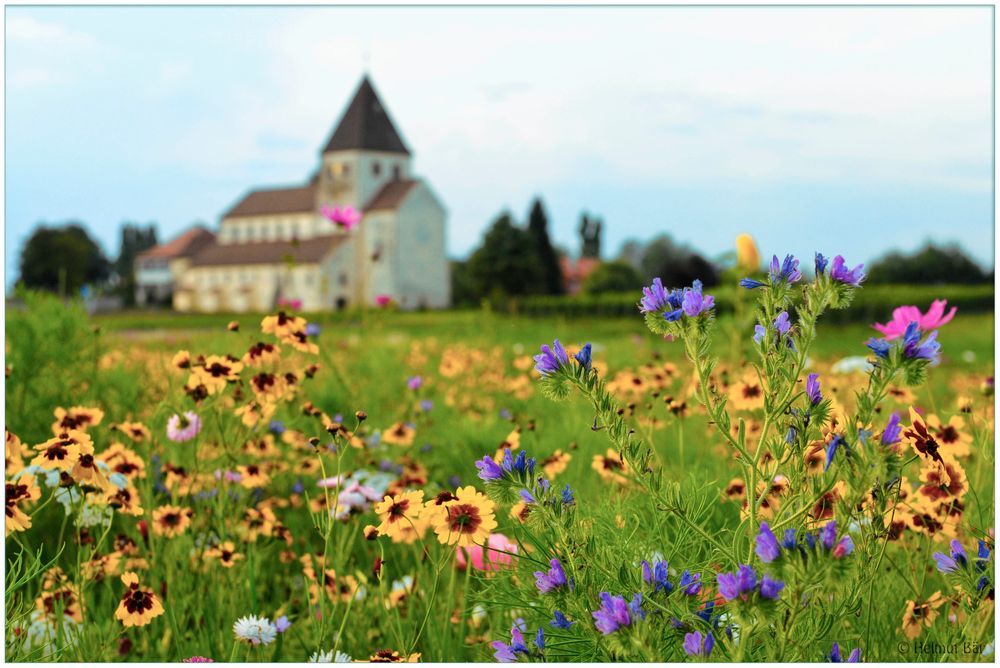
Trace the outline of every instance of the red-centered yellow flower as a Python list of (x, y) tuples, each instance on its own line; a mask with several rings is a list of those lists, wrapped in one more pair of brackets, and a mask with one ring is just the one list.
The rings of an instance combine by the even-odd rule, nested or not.
[(230, 541), (226, 541), (205, 551), (204, 556), (205, 559), (218, 559), (221, 565), (226, 568), (230, 568), (238, 561), (243, 559), (243, 555), (236, 552), (234, 544)]
[(249, 508), (244, 512), (244, 518), (242, 523), (242, 527), (245, 539), (249, 542), (255, 542), (259, 536), (270, 536), (273, 532), (278, 519), (270, 508), (263, 506), (259, 509)]
[(80, 599), (77, 591), (71, 583), (60, 586), (53, 582), (49, 582), (44, 587), (44, 591), (36, 600), (36, 608), (42, 612), (50, 619), (58, 619), (63, 615), (68, 616), (78, 622), (82, 622), (83, 617)]
[(280, 347), (274, 344), (263, 342), (258, 342), (250, 347), (241, 360), (246, 366), (255, 367), (268, 365), (279, 361), (280, 357)]
[(123, 422), (112, 426), (113, 429), (124, 434), (134, 442), (141, 442), (150, 438), (151, 434), (149, 428), (140, 422)]
[(189, 351), (185, 350), (181, 350), (174, 355), (171, 361), (171, 366), (183, 370), (191, 367), (191, 357)]
[(619, 454), (614, 449), (608, 448), (606, 455), (594, 455), (592, 463), (592, 468), (600, 474), (601, 478), (622, 484), (629, 482), (624, 474), (628, 473), (629, 470), (627, 465)]
[(15, 480), (7, 480), (5, 486), (6, 536), (14, 532), (24, 531), (31, 527), (31, 517), (22, 511), (22, 507), (38, 499), (40, 495), (40, 490), (37, 485), (34, 476), (29, 474), (23, 474)]
[(58, 436), (60, 433), (72, 430), (86, 431), (90, 427), (97, 426), (103, 419), (104, 413), (101, 409), (76, 406), (67, 410), (60, 407), (55, 409), (54, 414), (56, 419), (52, 426), (53, 434)]
[(112, 487), (104, 471), (98, 463), (92, 444), (88, 443), (80, 443), (77, 460), (69, 474), (80, 484), (87, 484), (100, 490), (105, 491)]
[(290, 333), (284, 337), (279, 337), (282, 341), (291, 345), (292, 347), (301, 352), (312, 354), (317, 354), (319, 350), (317, 344), (309, 340), (307, 334), (303, 330)]
[(937, 610), (945, 601), (938, 590), (924, 602), (907, 601), (907, 606), (903, 617), (901, 629), (906, 637), (912, 640), (918, 637), (925, 627), (930, 628), (939, 614)]
[(473, 486), (456, 489), (455, 499), (441, 504), (443, 512), (439, 511), (432, 516), (431, 523), (441, 543), (463, 547), (475, 544), (486, 544), (490, 534), (497, 525), (494, 515), (495, 503), (477, 491)]
[(399, 422), (394, 425), (382, 433), (382, 443), (404, 446), (411, 446), (415, 437), (415, 429), (411, 426), (403, 422)]
[(228, 383), (238, 381), (240, 373), (243, 369), (243, 362), (232, 358), (213, 355), (207, 357), (202, 365), (192, 366), (192, 373), (187, 384), (189, 388), (203, 386), (210, 395), (223, 391)]
[(240, 475), (240, 484), (244, 487), (250, 489), (265, 487), (270, 479), (269, 475), (265, 472), (261, 466), (254, 464), (243, 466), (238, 466), (237, 469)]
[(381, 521), (378, 527), (378, 532), (382, 535), (388, 536), (395, 542), (410, 542), (405, 540), (414, 529), (423, 514), (423, 503), (424, 491), (401, 492), (393, 496), (386, 495), (383, 500), (375, 505), (374, 509)]
[(265, 334), (272, 334), (278, 338), (283, 339), (295, 332), (304, 332), (307, 323), (305, 319), (297, 316), (289, 316), (284, 311), (280, 311), (276, 314), (267, 316), (261, 321), (261, 331)]
[(107, 449), (98, 455), (98, 459), (106, 463), (113, 472), (119, 473), (132, 480), (146, 477), (144, 460), (134, 452), (120, 443), (115, 442)]
[(569, 453), (564, 453), (561, 449), (557, 449), (553, 454), (542, 461), (541, 464), (542, 469), (547, 478), (553, 481), (556, 476), (564, 471), (572, 457)]
[(926, 422), (928, 428), (933, 434), (942, 451), (954, 457), (967, 457), (970, 453), (970, 446), (973, 441), (972, 435), (965, 430), (965, 419), (958, 415), (953, 415), (947, 423), (943, 423), (936, 415), (932, 414), (927, 417)]
[(153, 522), (152, 527), (154, 534), (169, 537), (175, 537), (181, 535), (190, 524), (193, 511), (189, 508), (170, 505), (164, 505), (153, 510), (152, 515)]
[(953, 499), (958, 500), (963, 498), (968, 489), (968, 484), (965, 472), (959, 462), (950, 456), (946, 456), (942, 464), (932, 461), (926, 461), (921, 468), (920, 479), (924, 484), (918, 488), (917, 493), (932, 502), (947, 502)]
[(369, 662), (418, 662), (421, 656), (421, 653), (414, 653), (404, 657), (394, 650), (383, 649), (377, 651), (369, 658)]
[(911, 407), (909, 411), (911, 426), (902, 432), (903, 439), (909, 442), (917, 453), (926, 459), (932, 460), (943, 465), (944, 461), (942, 457), (941, 448), (936, 439), (934, 432), (928, 428), (926, 420)]
[(31, 451), (23, 445), (19, 437), (9, 431), (5, 430), (5, 472), (6, 476), (13, 476), (24, 468), (24, 459)]
[(127, 590), (120, 603), (115, 614), (116, 619), (120, 620), (125, 627), (144, 626), (152, 621), (156, 617), (163, 614), (164, 610), (158, 598), (148, 589), (140, 588), (138, 577), (134, 572), (127, 572), (120, 578), (126, 586)]
[(764, 408), (764, 391), (759, 380), (755, 374), (748, 374), (730, 387), (728, 393), (729, 401), (734, 410), (750, 411)]
[(85, 432), (77, 430), (70, 430), (61, 433), (44, 443), (37, 445), (34, 449), (40, 453), (32, 460), (31, 464), (47, 469), (56, 469), (69, 472), (76, 464), (79, 457), (81, 444), (90, 445), (92, 451), (92, 442), (89, 436)]
[(104, 500), (110, 506), (119, 512), (135, 516), (141, 516), (145, 512), (141, 506), (141, 499), (133, 484), (130, 482), (125, 488), (118, 488), (113, 486), (105, 492)]

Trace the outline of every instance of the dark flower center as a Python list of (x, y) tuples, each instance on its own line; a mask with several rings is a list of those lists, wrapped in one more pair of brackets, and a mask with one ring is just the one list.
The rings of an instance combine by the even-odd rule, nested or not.
[(470, 504), (460, 504), (449, 507), (449, 517), (451, 530), (461, 533), (474, 533), (478, 528), (482, 522), (478, 508)]

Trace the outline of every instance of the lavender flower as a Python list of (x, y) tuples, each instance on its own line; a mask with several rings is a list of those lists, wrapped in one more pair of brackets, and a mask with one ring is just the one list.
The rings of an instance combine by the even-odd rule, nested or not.
[(756, 538), (756, 545), (755, 552), (763, 563), (771, 563), (780, 557), (780, 549), (777, 540), (767, 522), (762, 522), (760, 526), (760, 531)]
[(806, 393), (811, 402), (814, 406), (820, 403), (822, 399), (818, 374), (808, 374), (806, 386)]
[(561, 494), (562, 501), (564, 505), (572, 505), (576, 502), (569, 484), (567, 483), (563, 490)]
[(683, 295), (682, 309), (685, 315), (689, 317), (696, 317), (714, 307), (714, 297), (710, 295), (704, 295), (702, 291), (702, 282), (699, 280), (695, 280), (690, 288), (685, 288)]
[(702, 586), (700, 573), (692, 574), (686, 569), (682, 574), (678, 584), (679, 590), (682, 594), (690, 596), (696, 596), (701, 592)]
[(644, 313), (651, 313), (663, 310), (668, 306), (668, 294), (662, 283), (661, 278), (654, 278), (652, 286), (643, 288), (643, 297), (640, 301), (640, 311)]
[(710, 632), (704, 638), (700, 632), (696, 631), (685, 635), (682, 647), (687, 654), (692, 657), (708, 657), (714, 647), (714, 638)]
[(863, 270), (864, 264), (857, 264), (852, 270), (846, 270), (845, 261), (842, 256), (836, 255), (832, 261), (830, 269), (830, 277), (834, 280), (855, 287), (859, 286), (866, 276)]
[(753, 339), (756, 344), (761, 344), (766, 334), (766, 329), (759, 323), (754, 326), (754, 334)]
[(950, 556), (936, 551), (932, 556), (936, 563), (939, 571), (943, 573), (950, 573), (955, 572), (960, 568), (965, 568), (968, 563), (967, 554), (960, 542), (956, 540), (952, 540), (950, 544), (951, 552)]
[(592, 366), (592, 347), (590, 343), (586, 343), (574, 357), (574, 358), (586, 371), (590, 371)]
[(821, 546), (828, 550), (833, 549), (836, 539), (836, 521), (833, 520), (822, 527), (819, 531), (819, 538)]
[(860, 648), (853, 649), (846, 660), (842, 659), (840, 648), (838, 643), (834, 642), (829, 655), (830, 662), (839, 663), (844, 662), (855, 663), (860, 662), (861, 654)]
[(824, 468), (824, 473), (828, 470), (839, 447), (843, 445), (846, 453), (850, 454), (842, 436), (838, 434), (835, 434), (828, 445), (826, 451), (826, 460)]
[(775, 319), (773, 323), (779, 335), (783, 335), (787, 334), (791, 326), (788, 313), (786, 311), (782, 311)]
[(760, 593), (763, 598), (774, 600), (778, 598), (782, 589), (784, 588), (785, 584), (784, 582), (772, 579), (769, 575), (764, 574), (760, 583)]
[(602, 604), (600, 609), (591, 613), (595, 621), (595, 626), (603, 635), (609, 635), (621, 627), (629, 626), (631, 622), (628, 606), (622, 596), (612, 597), (608, 592), (601, 592), (600, 596)]
[(882, 433), (881, 440), (882, 445), (886, 446), (890, 446), (899, 442), (899, 438), (901, 431), (900, 418), (899, 414), (894, 412), (890, 417)]
[(556, 338), (551, 349), (545, 343), (541, 347), (541, 354), (537, 355), (532, 358), (536, 361), (535, 370), (543, 376), (551, 375), (557, 372), (560, 367), (569, 363), (568, 354), (561, 344)]
[(509, 645), (498, 640), (491, 643), (491, 647), (495, 648), (494, 657), (498, 662), (516, 662), (519, 654), (530, 654), (529, 649), (525, 643), (522, 631), (516, 625), (511, 628), (511, 642)]
[(551, 559), (550, 564), (551, 568), (546, 572), (537, 571), (534, 574), (536, 578), (536, 585), (542, 594), (548, 593), (556, 589), (567, 586), (568, 582), (563, 569), (560, 563), (557, 559)]
[(757, 584), (756, 575), (753, 569), (748, 565), (741, 565), (736, 574), (730, 573), (721, 573), (717, 575), (717, 581), (719, 593), (728, 600), (734, 600), (738, 598), (742, 595), (748, 594), (754, 590)]
[(926, 359), (932, 361), (937, 361), (941, 347), (940, 343), (936, 341), (938, 331), (932, 331), (924, 341), (920, 343), (920, 337), (921, 333), (919, 328), (918, 323), (911, 321), (906, 330), (903, 339), (903, 348), (904, 356), (911, 359)]
[(648, 561), (643, 560), (641, 563), (643, 571), (643, 579), (646, 584), (654, 584), (654, 592), (662, 590), (669, 593), (672, 588), (671, 584), (668, 580), (668, 565), (666, 561), (659, 560), (651, 567)]
[(550, 625), (556, 628), (563, 629), (568, 629), (576, 622), (568, 620), (562, 612), (557, 609), (554, 613), (554, 617), (552, 621), (550, 621)]
[(815, 255), (815, 272), (817, 277), (822, 276), (826, 269), (828, 262), (827, 258), (820, 253), (817, 252)]
[(771, 262), (769, 270), (770, 279), (772, 284), (777, 284), (781, 282), (794, 283), (801, 279), (801, 273), (798, 269), (799, 261), (791, 255), (786, 255), (784, 259), (780, 264), (776, 255), (774, 255)]
[(504, 471), (493, 459), (488, 456), (484, 456), (482, 460), (475, 462), (476, 467), (479, 471), (479, 477), (486, 482), (501, 480), (504, 476)]
[(878, 339), (873, 337), (866, 342), (866, 346), (877, 356), (883, 359), (887, 359), (891, 348), (891, 343), (882, 338)]
[(745, 278), (740, 280), (739, 285), (746, 289), (754, 289), (767, 286), (766, 283), (749, 278)]
[(408, 389), (415, 391), (421, 387), (423, 383), (422, 377), (418, 375), (409, 378), (407, 382)]

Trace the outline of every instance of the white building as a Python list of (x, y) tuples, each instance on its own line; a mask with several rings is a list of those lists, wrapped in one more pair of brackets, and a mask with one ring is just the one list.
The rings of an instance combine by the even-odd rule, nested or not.
[[(173, 306), (177, 311), (269, 311), (282, 299), (301, 301), (303, 310), (337, 309), (364, 302), (372, 305), (377, 297), (386, 294), (404, 309), (448, 307), (450, 300), (450, 282), (445, 247), (446, 210), (427, 184), (413, 175), (411, 152), (401, 138), (368, 78), (364, 78), (321, 152), (319, 167), (305, 185), (251, 190), (224, 214), (215, 239), (199, 247), (172, 272)], [(364, 213), (360, 225), (346, 232), (319, 213), (324, 205), (351, 206)], [(137, 291), (146, 289), (140, 278)], [(137, 276), (142, 266), (137, 259)]]

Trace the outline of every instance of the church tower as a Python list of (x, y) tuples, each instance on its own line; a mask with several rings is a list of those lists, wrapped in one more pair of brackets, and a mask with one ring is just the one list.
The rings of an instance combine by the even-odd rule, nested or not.
[(361, 210), (389, 182), (409, 179), (411, 171), (411, 153), (399, 134), (366, 74), (322, 151), (321, 168), (317, 193), (318, 205), (350, 205)]

